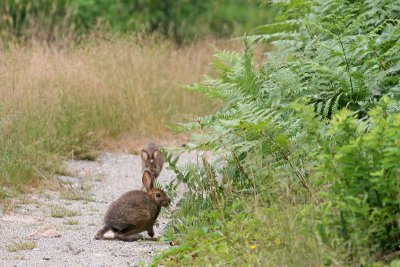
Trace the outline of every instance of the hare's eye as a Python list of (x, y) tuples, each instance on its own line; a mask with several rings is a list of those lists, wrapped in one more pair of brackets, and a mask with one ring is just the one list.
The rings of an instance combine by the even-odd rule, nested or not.
[(156, 197), (160, 197), (162, 195), (160, 193), (156, 193)]

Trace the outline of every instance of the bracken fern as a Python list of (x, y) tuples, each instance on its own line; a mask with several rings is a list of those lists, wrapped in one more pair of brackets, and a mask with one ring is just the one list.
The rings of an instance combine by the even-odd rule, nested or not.
[[(203, 82), (188, 88), (225, 102), (219, 112), (181, 126), (181, 130), (198, 130), (193, 136), (194, 143), (186, 150), (209, 150), (218, 156), (213, 165), (204, 157), (201, 164), (180, 168), (175, 165), (178, 181), (188, 184), (189, 194), (182, 200), (178, 227), (187, 237), (185, 250), (176, 253), (179, 259), (192, 254), (191, 245), (197, 254), (204, 253), (200, 262), (215, 264), (209, 251), (201, 247), (209, 241), (193, 244), (193, 237), (196, 227), (207, 227), (207, 232), (201, 234), (213, 239), (212, 245), (219, 246), (242, 238), (241, 233), (252, 228), (251, 223), (236, 228), (236, 235), (224, 234), (235, 219), (230, 214), (250, 214), (247, 218), (259, 215), (260, 206), (275, 209), (276, 213), (269, 215), (280, 217), (285, 210), (293, 207), (300, 214), (307, 214), (312, 210), (312, 215), (298, 226), (302, 232), (307, 232), (313, 252), (326, 254), (313, 262), (302, 262), (301, 265), (323, 265), (364, 264), (381, 259), (388, 260), (398, 253), (398, 226), (399, 167), (400, 157), (397, 150), (388, 147), (398, 147), (398, 136), (388, 126), (397, 121), (400, 103), (400, 52), (399, 1), (352, 1), (330, 0), (326, 1), (274, 1), (280, 10), (276, 22), (258, 27), (252, 35), (243, 37), (246, 47), (243, 54), (226, 51), (218, 52), (214, 61), (217, 77), (207, 77)], [(258, 260), (247, 254), (246, 248), (240, 249), (219, 248), (238, 257), (248, 257), (248, 264), (287, 265), (300, 263), (287, 260), (260, 262), (264, 255), (262, 251), (257, 252)], [(274, 45), (274, 49), (266, 53), (265, 62), (259, 66), (254, 65), (252, 46), (264, 42)], [(256, 231), (248, 233), (243, 242), (263, 243), (258, 236), (260, 232), (267, 236), (275, 234), (261, 225)], [(286, 243), (281, 246), (268, 247), (271, 256), (284, 250), (304, 251), (293, 243)], [(196, 210), (207, 210), (201, 218), (192, 215), (200, 213)], [(297, 220), (297, 216), (291, 214), (287, 220)], [(292, 228), (287, 234), (291, 236), (295, 232)], [(378, 194), (382, 201), (375, 201)], [(376, 111), (383, 105), (384, 111)], [(268, 223), (274, 218), (266, 218)]]

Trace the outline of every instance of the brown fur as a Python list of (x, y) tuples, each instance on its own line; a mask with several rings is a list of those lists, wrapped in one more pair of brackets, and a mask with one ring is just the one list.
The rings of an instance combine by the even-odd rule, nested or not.
[(106, 213), (104, 220), (104, 227), (97, 232), (95, 239), (102, 239), (105, 233), (111, 230), (115, 234), (115, 238), (126, 241), (133, 241), (139, 238), (138, 234), (146, 230), (150, 237), (154, 237), (154, 232), (153, 227), (156, 220), (162, 207), (169, 206), (170, 200), (164, 191), (153, 187), (153, 180), (149, 171), (144, 171), (142, 179), (143, 184), (147, 192), (136, 190), (126, 192), (110, 205)]
[(156, 178), (158, 177), (163, 167), (165, 160), (159, 149), (160, 149), (159, 145), (158, 145), (154, 143), (150, 143), (141, 151), (142, 165), (142, 171), (149, 170), (154, 176)]

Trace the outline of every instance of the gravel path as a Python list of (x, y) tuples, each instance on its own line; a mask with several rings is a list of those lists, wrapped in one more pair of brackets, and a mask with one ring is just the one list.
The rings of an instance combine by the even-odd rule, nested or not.
[[(160, 250), (166, 249), (169, 245), (165, 243), (145, 240), (134, 242), (127, 242), (111, 240), (94, 240), (95, 233), (101, 227), (104, 214), (109, 204), (123, 193), (133, 189), (139, 189), (141, 185), (141, 172), (140, 157), (122, 153), (116, 154), (106, 153), (101, 155), (97, 161), (71, 161), (66, 163), (68, 171), (74, 174), (73, 177), (59, 177), (63, 184), (63, 189), (59, 192), (47, 191), (37, 195), (30, 195), (20, 201), (16, 208), (10, 214), (3, 214), (0, 209), (0, 266), (21, 266), (133, 266), (151, 262), (151, 258)], [(164, 168), (158, 179), (164, 185), (174, 177), (174, 173)], [(167, 222), (165, 218), (159, 218), (159, 227), (155, 228), (156, 237), (160, 235)], [(196, 155), (181, 155), (180, 163), (195, 160)], [(48, 235), (54, 237), (44, 237), (40, 235)], [(147, 233), (143, 233), (143, 237), (147, 237)]]

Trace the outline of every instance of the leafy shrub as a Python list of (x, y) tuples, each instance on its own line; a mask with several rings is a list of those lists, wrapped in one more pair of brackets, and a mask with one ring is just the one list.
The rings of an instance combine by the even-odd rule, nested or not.
[(369, 112), (370, 117), (369, 121), (357, 121), (347, 109), (334, 116), (322, 148), (324, 152), (319, 156), (320, 163), (318, 168), (324, 183), (329, 183), (329, 188), (322, 193), (328, 201), (325, 205), (326, 211), (323, 221), (325, 232), (323, 234), (329, 244), (337, 242), (350, 254), (349, 258), (360, 259), (365, 262), (375, 256), (380, 256), (398, 250), (400, 243), (400, 226), (397, 221), (400, 215), (400, 114), (387, 114), (387, 105), (389, 100), (386, 96), (380, 104)]

